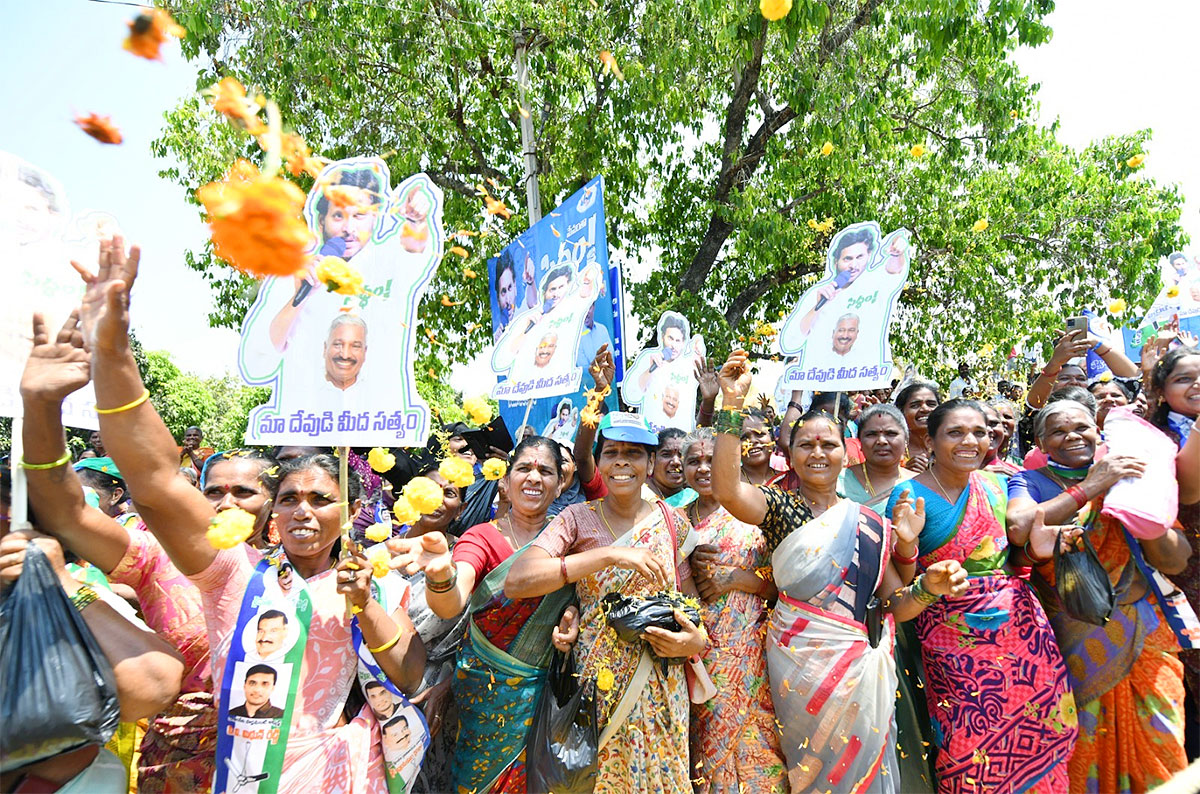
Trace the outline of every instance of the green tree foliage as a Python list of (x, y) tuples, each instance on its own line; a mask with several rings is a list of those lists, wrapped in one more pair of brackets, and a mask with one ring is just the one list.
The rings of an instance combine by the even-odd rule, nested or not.
[[(1026, 121), (1035, 111), (1035, 87), (1016, 70), (1012, 50), (1048, 41), (1051, 0), (797, 0), (784, 21), (767, 24), (755, 1), (542, 3), (531, 0), (446, 0), (258, 3), (223, 0), (174, 0), (172, 7), (189, 32), (183, 47), (201, 66), (198, 87), (230, 74), (278, 101), (289, 124), (327, 158), (382, 153), (397, 178), (424, 169), (447, 193), (446, 228), (491, 231), (475, 189), (481, 183), (519, 212), (511, 222), (471, 242), (474, 279), (464, 277), (461, 259), (445, 258), (422, 309), (422, 322), (461, 359), (484, 347), (487, 335), (462, 332), (488, 311), (483, 262), (528, 225), (519, 127), (524, 112), (534, 121), (543, 203), (548, 210), (597, 172), (605, 175), (610, 244), (626, 263), (626, 276), (650, 274), (630, 290), (633, 312), (646, 321), (668, 308), (686, 312), (720, 351), (762, 321), (775, 322), (822, 269), (828, 236), (808, 221), (834, 218), (835, 228), (866, 219), (912, 230), (917, 252), (896, 352), (930, 370), (964, 350), (1002, 356), (1015, 341), (1043, 339), (1064, 315), (1120, 295), (1132, 305), (1147, 303), (1153, 290), (1153, 262), (1181, 242), (1179, 193), (1135, 174), (1124, 162), (1146, 146), (1149, 130), (1106, 139), (1078, 152), (1056, 141), (1055, 131)], [(258, 156), (255, 145), (190, 96), (169, 117), (154, 150), (176, 163), (165, 172), (189, 191), (220, 176), (234, 156)], [(217, 325), (234, 325), (254, 295), (253, 285), (205, 251), (188, 258), (218, 292)], [(527, 107), (520, 106), (513, 65), (518, 40), (530, 47)], [(438, 376), (455, 356), (436, 355), (429, 364)], [(624, 79), (606, 67), (600, 53), (610, 51)], [(442, 294), (464, 305), (443, 306)]]

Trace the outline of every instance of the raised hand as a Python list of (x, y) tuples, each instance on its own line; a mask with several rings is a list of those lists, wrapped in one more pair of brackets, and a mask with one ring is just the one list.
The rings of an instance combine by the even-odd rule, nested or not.
[(1028, 542), (1029, 549), (1039, 560), (1047, 560), (1052, 557), (1056, 543), (1061, 543), (1060, 551), (1064, 552), (1069, 551), (1072, 543), (1083, 534), (1083, 528), (1076, 526), (1045, 525), (1044, 520), (1044, 511), (1040, 507), (1036, 510), (1031, 527)]
[(698, 382), (701, 401), (714, 401), (721, 390), (713, 360), (698, 357), (695, 367), (695, 375)]
[(97, 270), (94, 274), (78, 262), (70, 263), (88, 286), (79, 309), (84, 343), (89, 350), (101, 347), (107, 350), (122, 350), (128, 345), (130, 291), (136, 278), (140, 261), (140, 250), (136, 245), (126, 253), (123, 237), (117, 236), (100, 242)]
[(901, 493), (893, 509), (892, 525), (898, 543), (907, 546), (914, 546), (926, 521), (924, 497), (918, 497), (913, 503), (912, 492), (906, 490)]
[(1097, 344), (1097, 340), (1087, 335), (1086, 329), (1077, 329), (1066, 333), (1057, 341), (1048, 366), (1052, 363), (1061, 367), (1071, 360), (1084, 355)]
[(748, 365), (749, 355), (743, 350), (737, 349), (732, 352), (719, 371), (718, 378), (723, 397), (724, 407), (731, 409), (740, 409), (751, 386), (752, 376)]
[(23, 398), (59, 403), (70, 394), (87, 384), (90, 378), (90, 356), (84, 348), (79, 316), (79, 310), (74, 310), (70, 315), (52, 343), (43, 316), (37, 313), (33, 315), (33, 346), (20, 381), (20, 391)]
[(605, 388), (610, 386), (615, 378), (615, 363), (607, 343), (599, 348), (589, 369), (596, 383), (596, 389), (601, 391)]
[(453, 575), (454, 567), (446, 536), (440, 532), (430, 532), (415, 538), (392, 538), (385, 543), (392, 556), (391, 567), (395, 570), (410, 575), (422, 570), (430, 581), (445, 582)]

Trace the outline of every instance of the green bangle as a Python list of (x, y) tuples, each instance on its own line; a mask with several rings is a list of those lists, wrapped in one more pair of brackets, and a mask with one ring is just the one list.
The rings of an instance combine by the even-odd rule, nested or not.
[(744, 416), (741, 411), (736, 411), (728, 409), (722, 409), (716, 412), (714, 424), (714, 430), (718, 433), (722, 433), (734, 435), (740, 438), (744, 420)]
[(87, 585), (81, 585), (70, 598), (71, 602), (80, 613), (89, 605), (98, 599), (98, 596), (94, 589)]
[(446, 593), (454, 589), (457, 581), (457, 571), (455, 567), (450, 578), (441, 582), (436, 582), (426, 578), (426, 587), (429, 592), (439, 594)]
[(22, 469), (29, 470), (47, 470), (56, 468), (64, 465), (70, 462), (72, 455), (69, 449), (60, 458), (52, 462), (43, 464), (37, 464), (29, 463), (22, 458), (19, 464)]
[(910, 591), (917, 601), (926, 606), (933, 605), (941, 596), (936, 594), (932, 594), (924, 588), (923, 583), (924, 573), (915, 578), (910, 586)]

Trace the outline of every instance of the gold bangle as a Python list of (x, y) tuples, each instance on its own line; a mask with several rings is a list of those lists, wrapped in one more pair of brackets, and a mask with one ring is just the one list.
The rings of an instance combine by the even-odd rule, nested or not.
[(149, 390), (145, 389), (141, 396), (134, 400), (120, 407), (105, 409), (96, 408), (96, 413), (100, 415), (109, 415), (124, 412), (132, 409), (140, 405), (148, 400), (150, 396)]
[(23, 457), (19, 464), (22, 469), (29, 470), (48, 470), (62, 466), (70, 462), (71, 458), (71, 453), (68, 449), (60, 458), (52, 462), (43, 464), (35, 464), (27, 462)]
[(70, 598), (70, 600), (77, 610), (81, 612), (89, 605), (98, 599), (98, 595), (93, 588), (87, 585), (81, 585)]
[(372, 655), (386, 651), (395, 645), (401, 637), (403, 633), (403, 626), (397, 628), (396, 634), (387, 642), (379, 647), (373, 648), (368, 647), (368, 650)]

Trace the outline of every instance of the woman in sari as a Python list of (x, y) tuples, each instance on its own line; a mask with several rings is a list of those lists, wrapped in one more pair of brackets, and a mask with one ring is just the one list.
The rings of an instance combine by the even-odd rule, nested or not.
[[(1131, 456), (1110, 454), (1093, 464), (1100, 431), (1088, 410), (1076, 402), (1064, 400), (1047, 404), (1035, 418), (1034, 434), (1040, 448), (1049, 456), (1048, 466), (1016, 475), (1009, 483), (1008, 519), (1013, 542), (1027, 536), (1034, 553), (1035, 581), (1047, 609), (1066, 663), (1079, 717), (1079, 738), (1069, 763), (1070, 791), (1143, 792), (1164, 782), (1187, 764), (1183, 746), (1183, 682), (1178, 643), (1133, 555), (1135, 542), (1145, 561), (1166, 574), (1182, 570), (1189, 553), (1182, 532), (1169, 528), (1159, 539), (1134, 541), (1117, 519), (1100, 514), (1105, 494), (1120, 478), (1141, 476), (1146, 464)], [(1102, 627), (1074, 618), (1063, 609), (1054, 586), (1056, 572), (1051, 554), (1038, 551), (1036, 533), (1042, 523), (1074, 523), (1084, 527), (1116, 594), (1116, 609)]]
[[(897, 745), (899, 752), (899, 772), (907, 793), (933, 792), (936, 780), (933, 769), (934, 736), (923, 692), (924, 676), (918, 641), (912, 621), (906, 621), (897, 626), (895, 656), (899, 681), (896, 705)], [(878, 511), (884, 508), (895, 485), (916, 476), (916, 472), (902, 467), (908, 442), (908, 428), (903, 414), (891, 403), (879, 403), (864, 409), (859, 420), (859, 436), (865, 458), (864, 463), (846, 467), (839, 479), (839, 492), (852, 501)]]
[(998, 458), (1014, 465), (1019, 469), (1020, 459), (1016, 454), (1018, 445), (1017, 440), (1018, 412), (1016, 404), (1006, 397), (997, 397), (988, 401), (987, 405), (995, 409), (1000, 418), (1004, 436), (997, 453)]
[(699, 498), (685, 509), (699, 540), (690, 560), (694, 578), (704, 604), (701, 615), (711, 643), (701, 658), (718, 691), (707, 703), (692, 705), (691, 740), (693, 770), (698, 792), (724, 791), (787, 792), (787, 767), (780, 748), (767, 673), (764, 646), (770, 603), (776, 596), (762, 534), (758, 527), (738, 521), (715, 500), (712, 479), (713, 432), (708, 428), (699, 428), (684, 440), (684, 473), (688, 486), (697, 492)]
[(895, 400), (896, 405), (904, 415), (909, 433), (907, 457), (902, 466), (915, 472), (923, 472), (928, 466), (931, 453), (931, 441), (927, 428), (927, 421), (930, 414), (941, 402), (941, 396), (937, 385), (929, 381), (914, 380), (900, 391)]
[(566, 586), (540, 599), (513, 600), (506, 597), (502, 586), (515, 556), (546, 527), (548, 507), (560, 492), (564, 465), (558, 443), (536, 435), (521, 442), (513, 452), (502, 485), (510, 509), (498, 519), (469, 528), (450, 551), (444, 535), (436, 531), (406, 542), (392, 541), (393, 550), (409, 549), (393, 558), (393, 566), (422, 570), (430, 586), (425, 593), (430, 608), (443, 619), (454, 619), (466, 609), (471, 624), (459, 652), (453, 690), (460, 718), (453, 767), (453, 791), (525, 793), (526, 787), (524, 748), (528, 729), (554, 647), (566, 653), (577, 635), (577, 609), (568, 603), (574, 596), (573, 589)]
[(895, 488), (888, 504), (892, 513), (906, 496), (924, 498), (927, 516), (918, 540), (920, 565), (926, 568), (944, 560), (957, 560), (969, 574), (968, 587), (963, 596), (935, 601), (916, 618), (926, 678), (926, 696), (939, 740), (935, 769), (940, 791), (1067, 791), (1066, 767), (1077, 736), (1075, 711), (1066, 671), (1047, 617), (1027, 583), (1012, 573), (1008, 559), (1011, 544), (1022, 546), (1027, 538), (1010, 537), (1005, 528), (1006, 484), (1001, 476), (978, 470), (991, 443), (981, 405), (959, 398), (942, 404), (927, 419), (934, 453), (928, 470)]
[(1004, 459), (1002, 452), (1009, 441), (1004, 419), (997, 408), (989, 403), (981, 403), (988, 429), (989, 437), (989, 448), (985, 455), (982, 470), (1010, 477), (1020, 471), (1019, 467)]
[(859, 438), (864, 456), (864, 463), (846, 467), (839, 479), (839, 490), (849, 499), (859, 504), (876, 509), (885, 504), (892, 489), (898, 483), (913, 477), (917, 473), (902, 467), (909, 439), (909, 431), (903, 414), (893, 405), (884, 403), (870, 406), (862, 412), (858, 422)]
[[(420, 685), (411, 702), (422, 708), (431, 733), (431, 743), (412, 791), (423, 794), (449, 790), (454, 754), (455, 731), (451, 728), (457, 722), (457, 711), (452, 692), (454, 661), (465, 634), (467, 618), (459, 612), (448, 618), (437, 613), (428, 602), (432, 584), (423, 570), (417, 568), (411, 573), (401, 573), (411, 586), (408, 616), (416, 628), (426, 651), (425, 667)], [(417, 473), (434, 482), (442, 491), (442, 502), (433, 512), (421, 515), (401, 536), (385, 543), (392, 554), (410, 551), (413, 542), (435, 535), (452, 549), (459, 539), (448, 532), (464, 506), (464, 489), (451, 484), (435, 465)]]
[(685, 595), (696, 596), (686, 555), (693, 549), (690, 525), (681, 513), (643, 498), (642, 488), (654, 467), (657, 438), (641, 417), (626, 413), (608, 413), (599, 425), (595, 463), (608, 494), (601, 499), (567, 508), (514, 560), (504, 587), (509, 598), (533, 598), (554, 592), (567, 583), (576, 583), (580, 614), (577, 672), (582, 680), (596, 682), (600, 737), (596, 792), (664, 792), (690, 794), (688, 733), (689, 719), (688, 692), (682, 664), (663, 664), (652, 659), (684, 659), (704, 652), (708, 642), (704, 631), (676, 609), (680, 632), (650, 626), (637, 643), (623, 642), (605, 621), (602, 598), (609, 593), (644, 597), (679, 587)]
[[(1157, 351), (1143, 350), (1143, 365), (1147, 370), (1150, 391), (1156, 406), (1151, 415), (1151, 422), (1175, 441), (1179, 448), (1176, 463), (1179, 488), (1179, 519), (1192, 553), (1184, 570), (1169, 577), (1185, 594), (1193, 610), (1200, 614), (1200, 428), (1200, 348), (1181, 346), (1158, 358)], [(1186, 723), (1188, 758), (1193, 761), (1200, 756), (1200, 649), (1188, 649), (1179, 655), (1185, 666), (1185, 685), (1188, 691)]]
[[(371, 583), (372, 565), (358, 552), (337, 557), (342, 524), (336, 460), (326, 455), (300, 458), (280, 467), (274, 510), (282, 544), (270, 557), (221, 531), (224, 527), (253, 533), (254, 516), (228, 511), (222, 521), (206, 498), (179, 475), (173, 439), (149, 400), (129, 346), (129, 292), (137, 273), (139, 251), (126, 252), (121, 239), (101, 243), (99, 273), (84, 275), (88, 285), (81, 308), (82, 328), (91, 350), (97, 405), (110, 407), (98, 412), (107, 447), (137, 497), (140, 514), (178, 570), (201, 591), (221, 723), (235, 727), (231, 698), (242, 694), (240, 683), (252, 675), (230, 659), (244, 654), (246, 661), (284, 658), (267, 678), (283, 692), (288, 679), (286, 717), (276, 717), (280, 732), (252, 738), (218, 730), (216, 780), (255, 777), (282, 791), (318, 788), (325, 792), (386, 792), (387, 786), (380, 726), (368, 706), (346, 715), (347, 697), (358, 682), (357, 645), (369, 649), (377, 667), (398, 688), (411, 692), (418, 685), (425, 651), (405, 613), (407, 590), (402, 581), (382, 605)], [(244, 618), (254, 606), (246, 591), (252, 586), (297, 606), (285, 652), (276, 631), (282, 621), (263, 612), (256, 628)], [(265, 742), (271, 745), (255, 776), (245, 752), (238, 757), (227, 751), (226, 741)], [(355, 475), (349, 477), (351, 510), (357, 510), (360, 483)], [(206, 534), (211, 528), (223, 549), (214, 548)], [(355, 625), (362, 643), (352, 640)], [(351, 620), (349, 604), (358, 609)]]
[(953, 593), (966, 579), (953, 560), (930, 568), (918, 585), (902, 587), (912, 576), (923, 511), (921, 503), (898, 508), (895, 526), (870, 510), (837, 496), (836, 485), (846, 452), (842, 425), (824, 413), (809, 411), (789, 429), (788, 450), (798, 484), (793, 492), (738, 481), (740, 410), (751, 380), (745, 352), (735, 351), (720, 370), (724, 409), (717, 414), (713, 480), (715, 493), (722, 506), (737, 520), (760, 527), (780, 598), (772, 613), (767, 636), (767, 662), (771, 690), (791, 791), (894, 792), (902, 786), (895, 760), (893, 719), (897, 678), (893, 654), (893, 619), (883, 615), (880, 599), (889, 598), (896, 613), (905, 618), (919, 608), (918, 594)]

